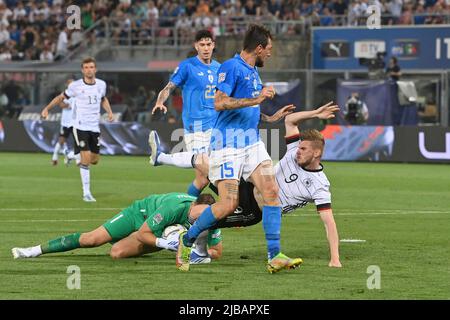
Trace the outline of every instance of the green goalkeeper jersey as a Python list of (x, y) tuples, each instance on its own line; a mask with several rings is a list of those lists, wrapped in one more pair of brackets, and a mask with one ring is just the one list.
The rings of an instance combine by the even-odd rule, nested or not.
[[(124, 209), (119, 213), (104, 223), (103, 225), (112, 238), (112, 242), (116, 242), (126, 237), (133, 232), (137, 231), (145, 222), (156, 237), (161, 237), (164, 230), (168, 225), (181, 224), (187, 228), (191, 227), (188, 220), (190, 205), (197, 199), (184, 193), (167, 193), (169, 194), (152, 195), (140, 200), (135, 201), (132, 205)], [(214, 230), (210, 230), (208, 236), (208, 246), (216, 245), (223, 240), (219, 229)]]

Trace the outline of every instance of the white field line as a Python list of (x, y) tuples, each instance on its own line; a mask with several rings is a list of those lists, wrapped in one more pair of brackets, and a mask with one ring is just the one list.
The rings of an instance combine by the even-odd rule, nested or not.
[[(361, 210), (361, 211), (350, 212), (340, 211), (333, 211), (334, 216), (359, 216), (366, 215), (370, 216), (385, 215), (401, 215), (424, 214), (439, 214), (446, 213), (450, 214), (450, 211), (440, 211), (436, 210), (432, 211), (428, 210), (413, 210), (403, 211), (399, 210), (385, 211), (375, 211), (369, 212)], [(317, 216), (317, 213), (303, 213), (301, 214), (285, 214), (284, 217), (289, 217), (289, 216), (293, 217), (306, 216)]]
[[(445, 213), (450, 213), (449, 211), (429, 210), (411, 210), (407, 211), (397, 210), (387, 210), (382, 212), (374, 210), (361, 210), (359, 211), (355, 210), (355, 212), (335, 211), (333, 215), (340, 216), (360, 216), (364, 215), (366, 216), (389, 215), (403, 215), (422, 214)], [(23, 208), (0, 208), (0, 212), (16, 212), (39, 211), (90, 211), (92, 212), (97, 210), (106, 211), (111, 211), (112, 214), (124, 208), (33, 208), (29, 209)], [(4, 220), (0, 219), (0, 222), (10, 223), (27, 222), (84, 222), (105, 221), (105, 219), (99, 220), (101, 219), (35, 219), (31, 220), (27, 219), (17, 220)], [(286, 217), (317, 216), (317, 213), (304, 213), (296, 214), (290, 213), (283, 216)]]

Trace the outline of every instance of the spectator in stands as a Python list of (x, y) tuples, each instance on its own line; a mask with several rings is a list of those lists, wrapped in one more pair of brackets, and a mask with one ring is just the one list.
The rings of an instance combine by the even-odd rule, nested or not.
[[(267, 7), (269, 11), (273, 16), (277, 18), (280, 16), (281, 8), (280, 2), (277, 0), (269, 0), (268, 6)], [(302, 6), (304, 4), (305, 2), (302, 2)]]
[(52, 52), (50, 48), (50, 46), (46, 45), (43, 50), (40, 54), (40, 61), (47, 62), (52, 62), (54, 61), (54, 57)]
[(7, 107), (9, 103), (9, 101), (7, 96), (1, 89), (0, 92), (0, 118), (2, 118), (7, 112)]
[(390, 79), (394, 81), (398, 81), (400, 79), (401, 75), (401, 69), (399, 65), (396, 57), (391, 57), (389, 61), (389, 64), (386, 70), (386, 73)]
[(393, 24), (397, 24), (399, 22), (400, 18), (402, 15), (403, 0), (391, 0), (387, 5), (387, 10), (388, 12), (392, 17)]
[(4, 45), (10, 38), (10, 34), (5, 25), (1, 24), (0, 25), (0, 46)]
[(320, 17), (320, 25), (323, 26), (330, 26), (335, 25), (334, 17), (332, 16), (330, 11), (328, 7), (324, 7), (326, 8), (323, 8), (322, 14)]
[(55, 60), (60, 60), (64, 58), (68, 53), (69, 39), (69, 30), (66, 25), (65, 25), (62, 31), (59, 33), (58, 38), (56, 50), (56, 55)]

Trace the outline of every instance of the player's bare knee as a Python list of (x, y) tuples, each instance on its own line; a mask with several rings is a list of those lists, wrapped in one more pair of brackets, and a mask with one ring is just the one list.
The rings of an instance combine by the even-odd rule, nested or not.
[(235, 211), (238, 206), (238, 201), (233, 199), (226, 199), (217, 203), (217, 210), (219, 214), (220, 215), (216, 217), (220, 219), (225, 217), (231, 214)]
[(98, 164), (99, 160), (97, 159), (95, 160), (91, 160), (90, 164), (93, 165), (94, 165)]
[(121, 248), (117, 246), (113, 246), (111, 249), (110, 254), (111, 258), (114, 259), (121, 259), (126, 257), (125, 251)]
[(79, 239), (80, 246), (83, 247), (87, 248), (91, 247), (95, 247), (99, 245), (100, 245), (99, 241), (96, 236), (91, 233), (82, 233)]

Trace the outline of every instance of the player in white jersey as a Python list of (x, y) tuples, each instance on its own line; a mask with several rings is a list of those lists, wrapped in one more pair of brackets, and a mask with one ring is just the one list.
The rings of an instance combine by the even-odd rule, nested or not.
[[(58, 163), (58, 156), (61, 151), (63, 155), (67, 155), (69, 151), (66, 142), (69, 136), (72, 132), (72, 119), (73, 103), (73, 99), (65, 99), (58, 105), (62, 108), (61, 117), (61, 123), (58, 141), (55, 145), (52, 157), (52, 163), (55, 167)], [(66, 83), (67, 86), (74, 80), (68, 79)], [(48, 111), (52, 108), (48, 108), (47, 111)]]
[[(301, 121), (314, 118), (329, 119), (334, 117), (334, 113), (340, 109), (331, 102), (315, 110), (294, 113), (285, 117), (287, 152), (275, 167), (275, 177), (280, 190), (279, 199), (284, 214), (288, 213), (309, 203), (314, 203), (325, 227), (330, 250), (330, 267), (341, 267), (339, 256), (339, 238), (331, 207), (331, 201), (330, 184), (324, 172), (320, 162), (324, 146), (323, 136), (316, 130), (307, 130), (300, 133), (298, 126)], [(239, 189), (239, 205), (233, 214), (218, 222), (215, 227), (220, 228), (243, 226), (249, 226), (262, 221), (262, 213), (263, 199), (252, 183), (241, 180)], [(185, 153), (174, 154), (180, 167), (187, 168), (190, 162), (195, 168), (203, 172), (208, 173), (209, 160), (207, 154), (196, 155)]]
[(41, 114), (44, 119), (48, 117), (48, 110), (55, 105), (59, 104), (65, 99), (74, 98), (73, 125), (73, 133), (75, 144), (75, 154), (81, 153), (80, 172), (83, 190), (83, 200), (87, 202), (96, 202), (90, 191), (90, 177), (89, 164), (95, 165), (99, 162), (100, 142), (99, 138), (100, 134), (99, 120), (100, 122), (100, 107), (103, 107), (108, 114), (108, 121), (113, 121), (113, 114), (108, 100), (106, 97), (106, 83), (102, 80), (96, 78), (96, 63), (94, 58), (85, 58), (81, 64), (81, 71), (83, 75), (82, 79), (72, 82), (65, 91), (58, 96), (43, 110)]

